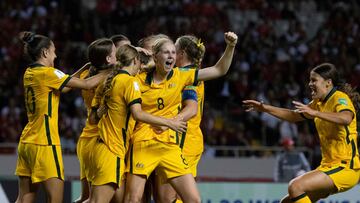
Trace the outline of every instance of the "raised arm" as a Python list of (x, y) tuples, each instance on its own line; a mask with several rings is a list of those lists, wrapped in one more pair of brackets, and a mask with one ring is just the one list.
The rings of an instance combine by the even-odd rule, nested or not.
[[(89, 68), (91, 64), (90, 62), (89, 62), (85, 64), (79, 69), (77, 71), (71, 75), (71, 77), (80, 78), (81, 73), (85, 70)], [(69, 87), (64, 87), (61, 92), (64, 93), (68, 92), (72, 89)]]
[(261, 102), (254, 100), (244, 100), (243, 102), (243, 106), (245, 107), (247, 112), (255, 110), (261, 112), (269, 113), (270, 114), (280, 119), (285, 120), (291, 122), (296, 122), (301, 121), (306, 119), (302, 117), (300, 113), (295, 110), (277, 107), (270, 105), (265, 104)]
[(75, 77), (70, 79), (66, 85), (66, 87), (74, 88), (87, 89), (92, 89), (96, 87), (100, 82), (104, 81), (109, 72), (110, 71), (105, 71), (93, 76), (86, 79), (80, 79)]
[(235, 47), (238, 38), (236, 34), (232, 32), (226, 32), (224, 35), (225, 41), (227, 45), (225, 50), (223, 54), (216, 64), (213, 66), (205, 68), (199, 70), (198, 75), (198, 80), (204, 81), (205, 80), (209, 80), (220, 77), (226, 74), (230, 67), (233, 57)]
[(74, 73), (70, 76), (73, 77), (80, 78), (81, 73), (86, 70), (90, 68), (91, 63), (89, 62), (85, 64), (79, 69)]

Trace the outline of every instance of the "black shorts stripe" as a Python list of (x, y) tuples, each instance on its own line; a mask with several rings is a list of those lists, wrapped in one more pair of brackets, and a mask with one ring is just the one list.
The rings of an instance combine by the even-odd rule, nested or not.
[(175, 135), (176, 141), (177, 146), (179, 143), (179, 133), (177, 131)]
[(52, 149), (54, 158), (57, 171), (58, 178), (61, 179), (62, 179), (61, 173), (60, 166), (57, 154), (56, 146), (54, 145), (52, 145)]
[(133, 144), (131, 144), (130, 151), (130, 174), (133, 174)]
[(116, 180), (117, 186), (119, 186), (120, 178), (120, 159), (121, 158), (117, 157), (116, 164)]
[(330, 175), (338, 172), (344, 169), (344, 167), (337, 167), (337, 168), (327, 171), (324, 172), (325, 174)]
[(52, 145), (51, 135), (50, 133), (49, 120), (48, 115), (45, 115), (45, 127), (47, 139), (48, 141), (48, 145)]
[(356, 154), (356, 145), (354, 141), (355, 140), (351, 140), (352, 154), (352, 158), (350, 162), (350, 169), (353, 169), (354, 165), (354, 158)]
[(186, 137), (186, 133), (185, 131), (182, 135), (180, 143), (180, 148), (183, 149)]
[(291, 199), (292, 202), (295, 202), (307, 196), (306, 193), (304, 193), (296, 197)]

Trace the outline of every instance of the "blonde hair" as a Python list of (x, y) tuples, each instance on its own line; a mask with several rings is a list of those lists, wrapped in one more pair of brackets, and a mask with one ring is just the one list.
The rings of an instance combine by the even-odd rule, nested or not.
[(176, 41), (176, 43), (179, 47), (179, 49), (185, 51), (185, 52), (187, 55), (189, 60), (198, 68), (200, 68), (201, 63), (203, 59), (205, 52), (205, 47), (202, 41), (198, 38), (192, 35), (186, 35), (179, 37)]
[(160, 52), (162, 46), (167, 43), (171, 43), (174, 44), (172, 40), (168, 38), (160, 38), (156, 40), (155, 41), (153, 47), (152, 45), (152, 50), (153, 54), (158, 54), (156, 53)]

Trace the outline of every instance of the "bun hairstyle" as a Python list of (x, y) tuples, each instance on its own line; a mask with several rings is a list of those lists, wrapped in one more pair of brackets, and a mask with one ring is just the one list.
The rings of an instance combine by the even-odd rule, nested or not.
[(180, 50), (185, 51), (186, 55), (187, 53), (188, 58), (196, 67), (200, 68), (201, 63), (205, 53), (205, 47), (202, 41), (198, 38), (192, 35), (186, 35), (179, 37), (176, 41), (176, 43), (179, 47)]
[(41, 57), (41, 54), (44, 49), (49, 49), (52, 43), (52, 41), (48, 37), (41, 35), (36, 34), (32, 32), (26, 31), (24, 31), (19, 33), (19, 37), (22, 42), (23, 42), (24, 46), (24, 54), (27, 59), (31, 62), (35, 62), (36, 61)]
[(112, 66), (107, 63), (107, 56), (111, 55), (112, 49), (114, 44), (113, 44), (112, 40), (105, 38), (100, 38), (91, 43), (88, 48), (87, 53), (88, 59), (91, 63), (92, 66), (90, 67), (89, 72), (89, 76), (91, 76), (95, 75), (101, 70), (107, 69), (111, 67)]
[(349, 96), (353, 103), (355, 107), (356, 111), (358, 111), (360, 106), (359, 101), (360, 103), (360, 96), (358, 92), (357, 93), (356, 88), (354, 88), (348, 83), (347, 83), (340, 79), (339, 74), (334, 64), (328, 63), (323, 63), (310, 70), (318, 74), (323, 78), (326, 80), (331, 79), (333, 86), (337, 88), (337, 90), (341, 91), (345, 93)]

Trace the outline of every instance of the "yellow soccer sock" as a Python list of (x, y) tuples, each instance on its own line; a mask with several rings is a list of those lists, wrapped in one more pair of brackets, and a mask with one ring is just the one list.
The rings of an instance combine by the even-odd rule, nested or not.
[(304, 194), (300, 195), (297, 197), (291, 199), (292, 202), (295, 203), (312, 203), (310, 199), (306, 194), (305, 192)]

